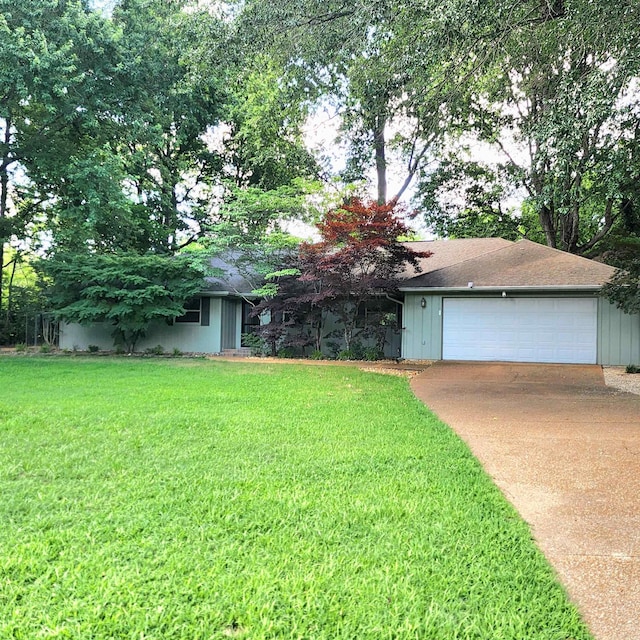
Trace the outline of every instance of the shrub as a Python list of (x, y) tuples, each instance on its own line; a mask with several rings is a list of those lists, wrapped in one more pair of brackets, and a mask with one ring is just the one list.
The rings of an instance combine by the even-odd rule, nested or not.
[(640, 366), (631, 364), (628, 364), (626, 368), (626, 373), (631, 374), (633, 374), (640, 373)]
[(183, 355), (183, 353), (179, 348), (175, 347), (172, 352), (172, 354), (174, 357), (178, 357)]
[(52, 345), (45, 343), (40, 346), (39, 352), (40, 350), (40, 353), (50, 353), (54, 350), (53, 349)]
[(269, 354), (269, 348), (267, 342), (264, 338), (254, 333), (242, 333), (242, 345), (251, 349), (251, 355), (256, 356), (264, 356)]
[(294, 358), (296, 357), (296, 353), (294, 349), (290, 347), (283, 347), (277, 351), (277, 357), (282, 358)]
[(24, 343), (17, 343), (15, 346), (16, 353), (17, 352), (26, 352), (27, 348), (27, 345)]
[(100, 347), (97, 345), (92, 344), (88, 345), (88, 351), (91, 353), (96, 353), (100, 351)]
[(159, 344), (154, 347), (152, 347), (145, 349), (145, 354), (150, 355), (155, 355), (159, 356), (164, 354), (164, 348)]
[(322, 351), (318, 350), (314, 350), (310, 355), (309, 358), (313, 360), (323, 360), (325, 357)]
[(377, 347), (370, 347), (365, 349), (364, 354), (364, 359), (368, 361), (374, 361), (384, 359), (384, 353)]
[(337, 357), (338, 360), (361, 360), (365, 359), (366, 352), (362, 345), (358, 341), (353, 341), (351, 345), (350, 349), (344, 349), (338, 352)]

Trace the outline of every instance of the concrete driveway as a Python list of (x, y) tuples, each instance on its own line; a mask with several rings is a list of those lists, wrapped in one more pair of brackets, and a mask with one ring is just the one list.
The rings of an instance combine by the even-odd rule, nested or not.
[(556, 570), (571, 597), (598, 640), (640, 640), (640, 397), (606, 388), (600, 366), (564, 365), (492, 364), (439, 362), (412, 379), (413, 393), (464, 439), (499, 487), (531, 527), (537, 543)]

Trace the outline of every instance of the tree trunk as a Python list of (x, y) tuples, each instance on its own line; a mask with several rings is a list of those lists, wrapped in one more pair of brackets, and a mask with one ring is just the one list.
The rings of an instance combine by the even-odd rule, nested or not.
[(374, 132), (374, 144), (377, 182), (377, 200), (378, 204), (382, 205), (386, 204), (387, 198), (387, 181), (386, 170), (387, 166), (386, 161), (385, 136), (386, 117), (380, 115), (375, 118)]
[(539, 219), (543, 230), (545, 234), (546, 242), (549, 247), (556, 248), (556, 244), (555, 227), (553, 217), (553, 209), (546, 205), (543, 205), (539, 212)]
[(5, 328), (9, 329), (10, 325), (11, 317), (13, 290), (13, 284), (15, 276), (17, 265), (17, 258), (18, 257), (14, 256), (11, 273), (7, 289), (8, 293), (7, 298), (7, 304), (5, 318)]
[[(8, 117), (4, 119), (4, 142), (5, 155), (0, 159), (1, 163), (0, 168), (0, 317), (2, 317), (3, 271), (4, 263), (4, 244), (7, 239), (5, 235), (4, 223), (7, 216), (7, 209), (9, 178), (8, 169), (11, 159), (7, 156), (11, 141), (11, 119)], [(2, 327), (0, 326), (0, 334)]]

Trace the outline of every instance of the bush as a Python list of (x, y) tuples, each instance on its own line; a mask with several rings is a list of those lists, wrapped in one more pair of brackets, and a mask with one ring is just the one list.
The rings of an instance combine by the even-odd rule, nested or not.
[(179, 348), (175, 347), (172, 352), (172, 355), (175, 357), (179, 357), (183, 355), (183, 353)]
[(53, 349), (52, 345), (45, 343), (40, 346), (39, 352), (40, 350), (40, 353), (50, 353), (54, 350)]
[(18, 343), (15, 345), (15, 349), (17, 353), (18, 352), (22, 353), (27, 351), (27, 345), (24, 343)]
[(338, 352), (337, 357), (338, 360), (364, 360), (366, 355), (366, 351), (360, 343), (356, 341), (353, 341), (350, 349), (345, 349)]
[(145, 354), (150, 355), (155, 355), (159, 356), (164, 354), (164, 349), (161, 345), (157, 345), (154, 347), (152, 347), (145, 349)]
[(370, 347), (364, 350), (364, 359), (368, 361), (375, 361), (379, 360), (384, 359), (384, 354), (379, 348), (375, 347)]
[(626, 373), (631, 374), (635, 374), (640, 373), (640, 366), (631, 364), (628, 364), (626, 368)]
[(313, 360), (323, 360), (325, 357), (322, 351), (318, 350), (314, 350), (310, 355), (309, 358)]
[(88, 345), (88, 351), (91, 353), (96, 353), (100, 351), (100, 347), (97, 345), (92, 344)]
[(242, 345), (251, 349), (251, 356), (263, 356), (268, 355), (269, 351), (268, 345), (265, 339), (254, 333), (244, 333), (242, 336)]
[(289, 358), (294, 358), (296, 357), (296, 353), (294, 349), (290, 347), (283, 347), (277, 351), (277, 357), (286, 359)]

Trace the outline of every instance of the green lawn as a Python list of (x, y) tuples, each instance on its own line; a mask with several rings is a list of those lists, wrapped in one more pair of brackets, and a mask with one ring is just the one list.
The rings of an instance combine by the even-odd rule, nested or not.
[(345, 367), (231, 363), (196, 360), (0, 357), (0, 638), (147, 639), (211, 640), (216, 638), (395, 639), (578, 640), (590, 637), (543, 557), (534, 547), (529, 530), (497, 490), (464, 445), (411, 395), (406, 380)]

